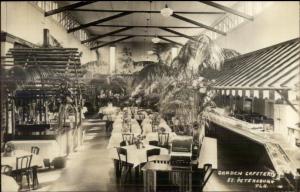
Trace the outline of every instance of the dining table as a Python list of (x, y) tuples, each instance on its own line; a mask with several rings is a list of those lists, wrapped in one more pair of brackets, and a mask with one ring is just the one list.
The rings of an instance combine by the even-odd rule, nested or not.
[(106, 114), (104, 115), (111, 114), (115, 114), (121, 110), (119, 109), (121, 108), (110, 105), (107, 105), (109, 106), (102, 107), (99, 109), (99, 113)]
[(142, 129), (141, 129), (139, 124), (138, 123), (135, 119), (131, 119), (131, 130), (130, 132), (130, 128), (124, 129), (123, 126), (123, 120), (119, 119), (117, 119), (113, 124), (113, 129), (111, 133), (111, 135), (108, 143), (107, 148), (108, 149), (121, 146), (120, 145), (120, 142), (124, 140), (123, 139), (122, 135), (125, 133), (132, 133), (134, 136), (135, 137), (142, 134)]
[[(152, 121), (151, 119), (147, 117), (147, 118), (144, 119), (141, 125), (142, 125), (143, 133), (145, 134), (149, 133), (153, 131), (152, 126)], [(168, 125), (164, 119), (160, 119), (160, 121), (157, 127), (158, 129), (160, 128), (164, 128), (165, 130), (165, 132), (172, 132), (172, 130), (169, 125)]]
[[(7, 156), (3, 153), (1, 153), (1, 165), (7, 165), (11, 167), (12, 167), (12, 171), (16, 170), (17, 168), (17, 158), (19, 158), (25, 156), (32, 155), (31, 163), (30, 166), (32, 170), (33, 176), (33, 189), (36, 189), (38, 186), (39, 185), (37, 171), (38, 168), (43, 168), (44, 166), (43, 158), (41, 156), (34, 154), (31, 153), (27, 151), (21, 150), (14, 150), (13, 154), (8, 156)], [(20, 166), (20, 163), (19, 164)]]
[(41, 156), (33, 154), (27, 151), (21, 150), (14, 150), (14, 153), (10, 156), (5, 156), (5, 154), (3, 153), (1, 153), (1, 165), (8, 165), (13, 168), (12, 169), (12, 170), (16, 170), (17, 158), (24, 156), (32, 155), (31, 166), (32, 167), (42, 167), (44, 166), (43, 159)]
[[(111, 133), (112, 134), (118, 133), (122, 133), (124, 132), (123, 121), (122, 119), (116, 119), (113, 124), (113, 129)], [(128, 126), (128, 129), (131, 129), (131, 132), (136, 134), (140, 134), (142, 131), (140, 126), (136, 119), (131, 119), (130, 122), (130, 126)]]
[(18, 192), (19, 190), (19, 186), (13, 177), (5, 175), (6, 174), (1, 174), (1, 191), (4, 192)]
[(32, 146), (36, 146), (39, 147), (39, 157), (43, 158), (44, 159), (49, 159), (50, 162), (55, 158), (63, 155), (63, 153), (57, 141), (55, 140), (14, 140), (7, 142), (13, 145), (14, 145), (15, 149), (25, 151), (30, 153), (31, 152), (31, 148)]
[[(158, 148), (160, 149), (160, 153), (161, 155), (165, 155), (169, 154), (169, 153), (168, 149), (156, 146), (145, 144), (142, 146), (139, 148), (138, 149), (136, 145), (129, 145), (121, 147), (127, 150), (127, 162), (134, 165), (132, 166), (135, 167), (136, 167), (143, 163), (147, 162), (147, 151), (151, 149), (155, 149)], [(119, 160), (118, 154), (116, 148), (111, 148), (109, 151), (109, 156), (110, 158), (115, 160)], [(121, 160), (124, 161), (126, 161), (125, 160), (123, 156), (121, 156)]]

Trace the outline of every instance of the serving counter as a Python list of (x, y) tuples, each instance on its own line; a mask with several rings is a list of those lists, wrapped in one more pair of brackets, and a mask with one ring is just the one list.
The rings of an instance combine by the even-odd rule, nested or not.
[(224, 114), (221, 114), (215, 111), (212, 111), (207, 114), (211, 122), (212, 122), (222, 127), (238, 134), (251, 140), (264, 146), (267, 152), (278, 175), (283, 178), (285, 174), (292, 174), (294, 177), (299, 176), (299, 172), (296, 171), (300, 169), (300, 152), (299, 148), (290, 145), (288, 141), (287, 141), (279, 134), (275, 133), (272, 131), (268, 132), (263, 129), (263, 124), (256, 124), (250, 123), (228, 116)]

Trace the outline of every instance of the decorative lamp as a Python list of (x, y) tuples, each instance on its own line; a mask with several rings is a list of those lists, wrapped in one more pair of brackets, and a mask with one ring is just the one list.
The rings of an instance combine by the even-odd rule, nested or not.
[(146, 54), (151, 55), (155, 53), (151, 50), (150, 50), (146, 52), (148, 53)]
[(160, 13), (165, 17), (168, 17), (172, 15), (173, 14), (173, 10), (168, 7), (166, 3), (165, 8), (161, 9)]
[(152, 42), (155, 43), (159, 43), (160, 39), (158, 37), (154, 37), (153, 39), (152, 37)]

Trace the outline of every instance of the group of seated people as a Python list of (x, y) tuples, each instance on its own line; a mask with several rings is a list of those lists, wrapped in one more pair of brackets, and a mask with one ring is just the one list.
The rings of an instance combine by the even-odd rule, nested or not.
[[(123, 124), (129, 121), (127, 120), (130, 119), (135, 119), (138, 123), (140, 127), (142, 130), (142, 134), (145, 135), (148, 133), (155, 132), (173, 132), (177, 135), (194, 136), (196, 141), (199, 135), (199, 130), (201, 126), (197, 122), (189, 123), (182, 117), (178, 117), (174, 116), (170, 119), (164, 120), (169, 117), (165, 117), (160, 114), (149, 109), (145, 110), (143, 109), (139, 109), (136, 107), (127, 107), (129, 108), (124, 108), (122, 111), (123, 120)], [(106, 124), (107, 130), (112, 130), (114, 121), (112, 119), (108, 119)]]

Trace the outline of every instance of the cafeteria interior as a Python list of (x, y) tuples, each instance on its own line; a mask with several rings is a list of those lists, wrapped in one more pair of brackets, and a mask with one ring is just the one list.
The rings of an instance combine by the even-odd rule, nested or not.
[(109, 192), (188, 192), (261, 191), (265, 192), (300, 191), (300, 75), (299, 2), (271, 1), (1, 1), (1, 96), (0, 100), (1, 116), (1, 192), (41, 191), (58, 192), (90, 191)]

